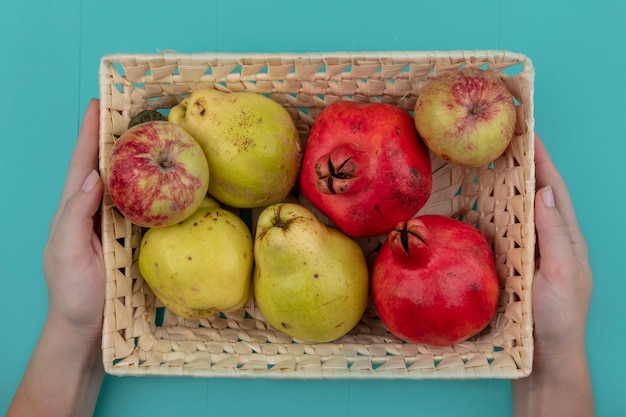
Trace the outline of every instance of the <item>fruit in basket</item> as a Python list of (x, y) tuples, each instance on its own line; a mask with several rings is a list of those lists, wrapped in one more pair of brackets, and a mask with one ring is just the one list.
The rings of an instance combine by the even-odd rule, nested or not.
[(129, 129), (134, 126), (148, 121), (158, 120), (167, 121), (167, 117), (155, 110), (144, 110), (139, 113), (133, 117), (129, 123), (128, 128)]
[(400, 338), (410, 342), (435, 346), (447, 346), (468, 339), (486, 328), (496, 313), (499, 294), (499, 282), (494, 265), (494, 255), (484, 234), (478, 229), (462, 221), (436, 214), (420, 216), (399, 224), (388, 236), (375, 261), (372, 274), (372, 294), (378, 315), (391, 333)]
[(369, 288), (369, 273), (365, 257), (358, 244), (336, 228), (323, 224), (307, 209), (301, 205), (292, 203), (278, 203), (264, 209), (258, 219), (254, 247), (255, 266), (254, 271), (254, 294), (257, 305), (266, 320), (275, 328), (297, 339), (313, 342), (330, 342), (346, 334), (358, 323), (366, 308)]
[(114, 144), (111, 151), (108, 183), (108, 190), (113, 201), (120, 212), (134, 224), (144, 227), (160, 227), (178, 223), (193, 213), (199, 206), (207, 194), (209, 179), (209, 168), (202, 149), (192, 136), (183, 129), (166, 121), (149, 121), (137, 125), (123, 133)]
[(388, 104), (339, 101), (331, 104), (322, 111), (312, 125), (303, 158), (300, 182), (301, 191), (308, 200), (338, 226), (343, 232), (352, 237), (370, 237), (388, 232), (400, 221), (406, 220), (416, 214), (429, 198), (432, 186), (430, 154), (428, 149), (419, 137), (409, 112)]
[(180, 223), (166, 227), (149, 229), (144, 235), (139, 247), (138, 264), (141, 275), (159, 300), (174, 313), (182, 317), (195, 319), (209, 317), (218, 312), (229, 312), (242, 308), (248, 299), (252, 282), (253, 262), (252, 236), (246, 224), (234, 213), (223, 208), (214, 199), (207, 197), (193, 214)]
[(415, 125), (420, 135), (431, 150), (443, 159), (458, 165), (469, 167), (479, 167), (491, 162), (503, 153), (514, 135), (516, 120), (516, 111), (513, 97), (503, 81), (493, 72), (475, 68), (465, 68), (434, 78), (418, 97), (414, 110)]
[(302, 149), (295, 123), (285, 108), (273, 100), (263, 95), (247, 92), (226, 93), (208, 88), (194, 90), (190, 96), (171, 109), (168, 117), (169, 121), (186, 129), (201, 145), (207, 157), (211, 174), (209, 185), (209, 193), (224, 204), (239, 208), (251, 208), (264, 206), (284, 200), (297, 181), (302, 154)]

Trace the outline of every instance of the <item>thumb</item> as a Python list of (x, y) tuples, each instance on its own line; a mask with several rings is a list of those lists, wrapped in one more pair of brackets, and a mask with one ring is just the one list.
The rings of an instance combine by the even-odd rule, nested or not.
[(73, 240), (78, 244), (84, 244), (85, 240), (90, 241), (93, 230), (93, 218), (99, 207), (101, 202), (103, 187), (99, 174), (96, 170), (92, 170), (83, 183), (79, 190), (67, 200), (59, 221), (58, 229), (63, 230), (63, 235), (68, 237)]
[(552, 268), (550, 267), (558, 268), (563, 265), (568, 265), (575, 260), (575, 254), (572, 245), (571, 237), (566, 223), (555, 203), (554, 195), (550, 184), (539, 190), (535, 208), (535, 218), (541, 266), (543, 270)]

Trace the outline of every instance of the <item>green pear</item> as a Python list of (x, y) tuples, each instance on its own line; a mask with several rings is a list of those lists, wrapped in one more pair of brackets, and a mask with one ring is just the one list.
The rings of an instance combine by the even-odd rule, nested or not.
[(303, 152), (295, 122), (284, 107), (266, 96), (249, 92), (239, 92), (227, 93), (208, 88), (202, 88), (194, 91), (179, 104), (172, 108), (168, 116), (169, 121), (187, 130), (200, 144), (206, 154), (211, 175), (209, 182), (209, 193), (219, 201), (232, 207), (243, 208), (260, 207), (283, 201), (296, 183)]
[(367, 306), (369, 286), (369, 274), (365, 256), (357, 243), (342, 232), (321, 222), (304, 206), (291, 203), (279, 203), (266, 207), (258, 218), (254, 244), (254, 255), (255, 261), (253, 285), (256, 304), (268, 323), (277, 329), (297, 339), (320, 343), (333, 341), (349, 332), (360, 320)]
[(253, 263), (253, 241), (249, 228), (237, 215), (223, 208), (213, 199), (207, 197), (193, 214), (180, 223), (165, 227), (148, 229), (142, 238), (139, 249), (138, 264), (141, 275), (159, 300), (174, 313), (182, 317), (196, 319), (209, 317), (218, 312), (229, 312), (241, 308), (248, 300), (252, 283)]

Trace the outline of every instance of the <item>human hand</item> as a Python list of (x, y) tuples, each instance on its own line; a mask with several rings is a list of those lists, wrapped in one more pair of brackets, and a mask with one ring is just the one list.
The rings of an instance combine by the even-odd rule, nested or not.
[(43, 264), (49, 299), (48, 318), (88, 337), (100, 338), (101, 334), (105, 283), (105, 278), (101, 245), (97, 230), (97, 224), (94, 220), (102, 199), (103, 185), (96, 170), (98, 161), (99, 101), (94, 99), (89, 104), (85, 112), (78, 138), (68, 169), (58, 208), (51, 223), (49, 238), (43, 254)]
[(592, 290), (592, 275), (589, 262), (586, 242), (580, 230), (567, 186), (551, 159), (539, 137), (535, 135), (535, 160), (537, 192), (535, 202), (535, 219), (538, 248), (537, 267), (533, 281), (532, 297), (534, 324), (534, 356), (532, 373), (527, 377), (512, 381), (514, 415), (539, 417), (560, 415), (589, 417), (594, 415), (593, 393), (585, 346), (586, 325)]
[(573, 348), (578, 355), (584, 353), (586, 324), (592, 289), (592, 275), (588, 258), (587, 244), (580, 230), (567, 186), (548, 154), (546, 149), (540, 138), (536, 135), (535, 144), (535, 155), (537, 187), (538, 191), (535, 206), (535, 219), (537, 232), (539, 256), (537, 260), (537, 268), (533, 283), (533, 311), (535, 323), (535, 360), (537, 366), (542, 366), (544, 361), (554, 361), (560, 356), (570, 353)]
[(93, 415), (104, 373), (101, 360), (101, 339), (105, 282), (105, 277), (101, 246), (94, 218), (103, 196), (103, 185), (96, 170), (98, 160), (99, 100), (92, 100), (87, 108), (71, 160), (57, 211), (52, 219), (48, 241), (43, 253), (43, 264), (49, 299), (47, 318), (38, 341), (6, 416), (39, 415)]

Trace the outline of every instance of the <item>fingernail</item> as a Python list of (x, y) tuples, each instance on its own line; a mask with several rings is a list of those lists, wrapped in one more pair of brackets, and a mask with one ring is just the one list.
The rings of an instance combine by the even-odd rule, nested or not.
[(86, 192), (88, 192), (92, 190), (98, 182), (99, 176), (98, 172), (96, 170), (92, 170), (91, 172), (85, 180), (82, 185), (81, 189)]
[(555, 207), (555, 203), (554, 196), (552, 189), (550, 185), (547, 185), (542, 193), (542, 200), (545, 206), (549, 208)]

